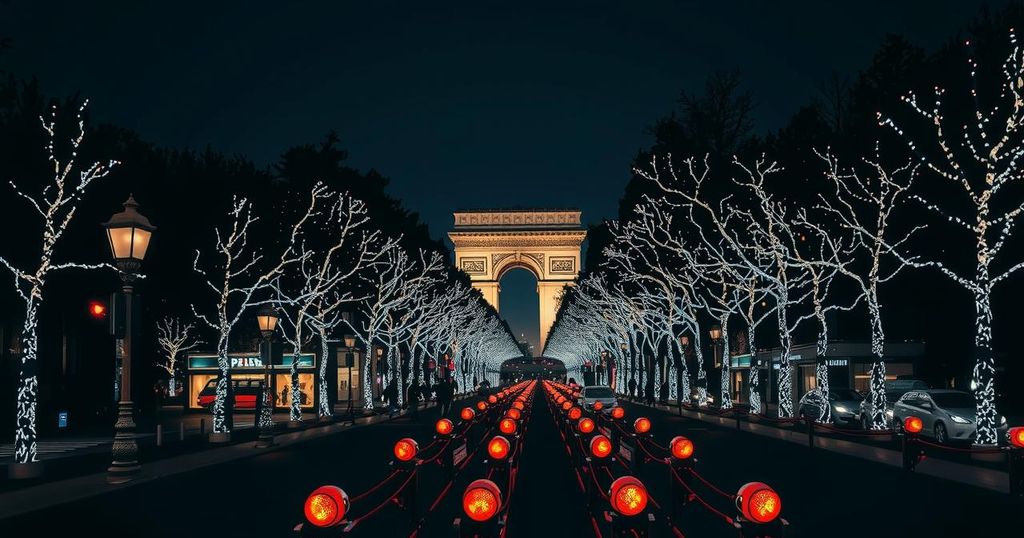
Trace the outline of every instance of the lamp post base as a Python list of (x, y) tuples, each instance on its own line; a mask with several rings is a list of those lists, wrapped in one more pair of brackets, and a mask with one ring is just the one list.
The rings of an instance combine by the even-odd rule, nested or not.
[(138, 447), (135, 437), (135, 425), (133, 417), (133, 401), (121, 401), (118, 405), (118, 419), (115, 425), (115, 435), (112, 450), (113, 461), (108, 469), (108, 483), (122, 483), (130, 480), (138, 474), (141, 468), (138, 462)]

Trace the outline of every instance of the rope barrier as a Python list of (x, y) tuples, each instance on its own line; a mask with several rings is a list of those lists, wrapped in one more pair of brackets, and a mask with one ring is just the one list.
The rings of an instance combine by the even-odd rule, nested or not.
[(727, 493), (713, 485), (713, 484), (690, 467), (688, 470), (690, 474), (696, 478), (701, 482), (707, 487), (716, 493), (730, 500), (735, 499), (736, 495), (734, 494)]
[(395, 470), (380, 482), (372, 487), (368, 490), (360, 494), (355, 496), (350, 499), (350, 503), (354, 503), (364, 498), (378, 490), (382, 487), (393, 478), (399, 474), (399, 470)]
[(918, 438), (916, 442), (929, 447), (955, 452), (977, 454), (985, 454), (1002, 453), (1004, 450), (998, 447), (980, 448), (970, 447), (972, 448), (962, 448), (934, 443)]
[(678, 474), (674, 468), (671, 471), (675, 479), (690, 493), (692, 498), (697, 501), (708, 510), (712, 513), (722, 518), (727, 524), (731, 525), (735, 522), (732, 518), (726, 515), (712, 506), (695, 492), (693, 490)]
[(393, 502), (402, 491), (411, 481), (415, 477), (415, 472), (409, 474), (409, 476), (395, 492), (367, 513), (353, 520), (349, 527), (350, 530), (355, 527), (363, 521), (375, 515), (387, 505)]
[(644, 443), (638, 443), (642, 451), (652, 460), (665, 465), (667, 465), (670, 463), (663, 457), (658, 457), (652, 454), (646, 448)]

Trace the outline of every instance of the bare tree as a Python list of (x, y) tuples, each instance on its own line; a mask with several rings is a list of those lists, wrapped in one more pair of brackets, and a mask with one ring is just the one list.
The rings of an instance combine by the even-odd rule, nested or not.
[(162, 361), (155, 363), (158, 367), (166, 371), (169, 377), (169, 391), (172, 396), (176, 393), (176, 385), (178, 362), (179, 355), (195, 348), (202, 343), (195, 331), (195, 326), (190, 323), (183, 323), (178, 318), (164, 317), (157, 325), (157, 341), (163, 353)]

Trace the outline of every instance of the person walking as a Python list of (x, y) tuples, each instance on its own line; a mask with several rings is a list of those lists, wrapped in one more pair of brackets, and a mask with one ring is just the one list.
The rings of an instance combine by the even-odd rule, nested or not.
[(448, 415), (451, 409), (453, 393), (453, 386), (450, 380), (445, 379), (436, 385), (438, 404), (440, 408), (440, 416), (444, 417)]
[(636, 392), (637, 384), (635, 378), (630, 378), (628, 382), (628, 387), (630, 399), (632, 399), (636, 396)]

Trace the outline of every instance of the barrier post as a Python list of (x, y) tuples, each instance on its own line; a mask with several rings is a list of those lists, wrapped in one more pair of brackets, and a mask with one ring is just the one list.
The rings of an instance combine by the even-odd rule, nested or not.
[(811, 416), (806, 416), (805, 418), (807, 430), (808, 446), (810, 449), (814, 449), (814, 427), (815, 421)]
[(156, 443), (157, 447), (162, 447), (163, 431), (162, 424), (157, 424), (156, 431)]
[(1008, 453), (1007, 457), (1008, 461), (1009, 487), (1010, 494), (1013, 496), (1024, 496), (1024, 448), (1013, 447), (1008, 449)]

